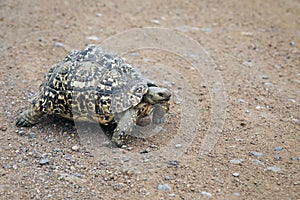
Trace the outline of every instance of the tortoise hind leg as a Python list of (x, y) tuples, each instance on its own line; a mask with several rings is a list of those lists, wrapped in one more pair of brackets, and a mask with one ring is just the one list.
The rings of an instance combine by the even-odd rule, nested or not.
[(32, 107), (28, 109), (19, 114), (16, 121), (16, 125), (20, 127), (20, 126), (25, 127), (31, 126), (37, 123), (44, 113), (40, 111), (38, 111), (33, 107)]

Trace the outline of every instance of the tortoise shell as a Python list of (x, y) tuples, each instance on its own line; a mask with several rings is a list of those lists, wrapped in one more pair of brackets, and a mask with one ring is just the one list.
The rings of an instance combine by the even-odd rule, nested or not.
[(38, 111), (49, 114), (57, 114), (69, 119), (83, 121), (87, 121), (94, 120), (98, 121), (102, 124), (106, 124), (111, 121), (116, 113), (120, 113), (139, 104), (142, 100), (143, 96), (148, 90), (147, 80), (134, 68), (125, 62), (122, 58), (106, 52), (98, 46), (90, 45), (82, 51), (74, 50), (69, 53), (62, 62), (60, 62), (52, 67), (40, 87), (40, 90), (32, 102), (34, 106)]

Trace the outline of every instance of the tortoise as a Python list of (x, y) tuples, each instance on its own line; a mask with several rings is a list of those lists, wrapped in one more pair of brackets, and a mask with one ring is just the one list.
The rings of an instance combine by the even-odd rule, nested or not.
[(89, 45), (83, 50), (73, 50), (68, 53), (63, 61), (53, 65), (50, 69), (43, 82), (39, 87), (39, 91), (32, 100), (30, 108), (20, 113), (17, 117), (16, 126), (31, 126), (39, 122), (41, 117), (45, 115), (56, 115), (71, 120), (82, 122), (95, 122), (101, 125), (109, 126), (115, 124), (111, 138), (111, 142), (120, 147), (125, 144), (128, 136), (132, 131), (135, 125), (145, 126), (151, 123), (151, 113), (153, 123), (163, 123), (165, 119), (165, 115), (169, 109), (169, 102), (171, 95), (170, 89), (160, 87), (143, 77), (134, 67), (129, 64), (122, 58), (107, 52), (97, 45)]

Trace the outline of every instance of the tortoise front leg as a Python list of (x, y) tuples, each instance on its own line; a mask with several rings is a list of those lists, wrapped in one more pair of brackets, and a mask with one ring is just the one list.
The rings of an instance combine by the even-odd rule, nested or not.
[(125, 144), (125, 141), (130, 133), (131, 133), (136, 122), (136, 112), (132, 109), (128, 109), (130, 110), (125, 111), (124, 115), (120, 118), (119, 122), (115, 130), (114, 131), (111, 141), (119, 147), (120, 147)]
[(32, 107), (24, 111), (17, 117), (16, 124), (18, 126), (26, 127), (31, 126), (37, 123), (38, 123), (39, 119), (43, 116), (44, 113), (35, 109), (35, 107)]
[(169, 103), (164, 103), (166, 104), (157, 104), (152, 107), (154, 107), (153, 112), (153, 123), (156, 124), (160, 124), (165, 122), (165, 115), (169, 110)]
[(150, 124), (151, 124), (151, 120), (150, 116), (144, 116), (146, 117), (139, 118), (136, 123), (137, 125), (142, 126), (146, 126)]

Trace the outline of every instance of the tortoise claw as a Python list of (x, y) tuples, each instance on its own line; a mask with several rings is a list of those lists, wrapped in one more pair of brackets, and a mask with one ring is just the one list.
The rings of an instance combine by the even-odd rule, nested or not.
[(125, 140), (126, 136), (122, 134), (125, 134), (126, 133), (121, 132), (123, 133), (120, 135), (116, 136), (118, 137), (114, 136), (112, 137), (111, 142), (117, 146), (117, 147), (121, 147), (125, 144)]
[(27, 127), (32, 126), (32, 124), (24, 119), (21, 115), (19, 117), (18, 115), (16, 122), (16, 126), (21, 127)]
[(16, 119), (16, 126), (23, 127), (28, 127), (33, 125), (37, 123), (43, 114), (42, 112), (38, 112), (31, 108), (27, 110), (26, 110), (19, 114), (19, 115)]

